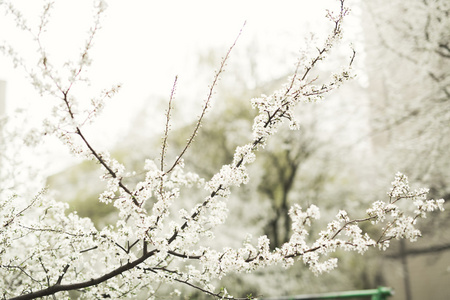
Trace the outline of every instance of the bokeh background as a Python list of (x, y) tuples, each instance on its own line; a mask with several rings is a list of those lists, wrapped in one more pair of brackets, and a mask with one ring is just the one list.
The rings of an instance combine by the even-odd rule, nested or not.
[[(343, 42), (320, 67), (319, 81), (349, 62), (351, 42), (357, 54), (354, 66), (357, 77), (321, 103), (303, 104), (298, 108), (300, 130), (292, 132), (286, 127), (270, 142), (252, 167), (250, 184), (233, 192), (229, 204), (230, 214), (227, 221), (217, 232), (216, 247), (239, 246), (245, 238), (244, 232), (268, 235), (274, 248), (280, 245), (289, 237), (290, 225), (287, 213), (292, 204), (316, 204), (321, 208), (322, 218), (311, 230), (312, 239), (340, 208), (348, 210), (351, 216), (361, 216), (372, 201), (384, 198), (396, 171), (405, 173), (414, 187), (429, 187), (431, 198), (450, 199), (450, 133), (450, 4), (445, 0), (352, 0), (347, 3), (352, 12), (345, 23)], [(144, 158), (158, 158), (168, 99), (176, 75), (178, 80), (169, 144), (169, 157), (174, 157), (183, 146), (200, 112), (215, 70), (239, 31), (243, 32), (231, 56), (214, 97), (214, 104), (194, 144), (186, 156), (186, 166), (208, 179), (231, 160), (235, 147), (248, 141), (254, 114), (249, 99), (277, 90), (293, 71), (300, 50), (325, 38), (330, 25), (325, 18), (326, 10), (338, 8), (337, 1), (130, 1), (111, 0), (91, 55), (93, 62), (89, 72), (90, 84), (76, 92), (81, 102), (89, 100), (92, 94), (117, 83), (122, 83), (122, 89), (88, 133), (97, 147), (109, 149), (114, 157), (131, 169), (142, 171)], [(424, 236), (417, 243), (395, 241), (387, 252), (370, 251), (363, 256), (338, 252), (339, 269), (317, 278), (300, 263), (287, 270), (281, 267), (228, 277), (219, 283), (236, 295), (282, 296), (390, 286), (396, 290), (393, 299), (447, 299), (450, 294), (450, 218), (447, 212), (432, 214), (421, 227)], [(72, 158), (58, 142), (49, 138), (36, 150), (22, 150), (17, 158), (34, 166), (33, 170), (45, 177), (45, 182), (57, 198), (70, 204), (70, 209), (91, 218), (99, 228), (115, 221), (115, 208), (97, 202), (102, 189), (97, 165)], [(24, 132), (39, 124), (51, 105), (51, 99), (41, 99), (28, 82), (22, 70), (14, 69), (8, 57), (0, 56), (0, 112), (2, 119), (20, 123)], [(76, 57), (90, 26), (92, 1), (57, 2), (44, 41), (54, 60), (61, 62)], [(31, 65), (36, 54), (29, 36), (16, 28), (10, 17), (2, 14), (0, 18), (0, 41), (7, 40)], [(42, 1), (19, 1), (15, 3), (32, 25), (38, 22)], [(195, 299), (202, 296), (180, 285), (181, 297)], [(199, 189), (182, 200), (187, 202), (203, 194)], [(166, 286), (157, 291), (162, 299), (169, 293)], [(12, 142), (11, 137), (2, 136), (2, 143)]]

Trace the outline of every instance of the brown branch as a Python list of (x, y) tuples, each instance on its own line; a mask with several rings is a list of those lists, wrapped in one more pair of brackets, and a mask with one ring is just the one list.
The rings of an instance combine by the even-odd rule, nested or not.
[[(190, 282), (189, 283), (189, 279), (181, 280), (181, 279), (170, 277), (174, 280), (178, 282), (189, 286), (202, 292), (215, 298), (220, 299), (239, 300), (254, 299), (254, 297), (250, 296), (243, 298), (236, 298), (231, 296), (229, 297), (222, 294), (223, 293), (222, 291), (217, 293), (212, 292)], [(150, 271), (154, 273), (158, 273), (158, 271), (163, 271), (172, 274), (180, 275), (179, 272), (173, 270), (169, 270), (165, 268), (147, 268), (144, 270), (149, 271)]]
[(83, 253), (88, 252), (94, 250), (98, 248), (98, 246), (93, 246), (93, 247), (86, 249), (80, 251), (80, 253)]
[(444, 244), (442, 245), (437, 245), (414, 249), (410, 249), (401, 254), (395, 253), (397, 254), (391, 254), (385, 256), (389, 258), (395, 259), (401, 257), (402, 255), (413, 256), (431, 254), (433, 254), (450, 250), (450, 244)]
[(43, 190), (41, 190), (34, 198), (28, 206), (23, 209), (14, 216), (9, 219), (5, 224), (2, 224), (2, 227), (6, 227), (10, 225), (10, 224), (14, 222), (15, 218), (18, 217), (23, 214), (26, 210), (30, 209), (39, 198), (40, 198), (43, 193), (45, 193), (45, 189)]
[(170, 168), (165, 174), (170, 173), (177, 164), (178, 164), (185, 153), (194, 140), (197, 135), (201, 125), (204, 117), (210, 105), (211, 100), (214, 93), (214, 89), (218, 83), (220, 75), (224, 72), (226, 63), (230, 55), (238, 40), (241, 35), (246, 22), (245, 21), (239, 33), (231, 46), (228, 50), (224, 58), (222, 59), (221, 64), (219, 70), (215, 74), (213, 81), (211, 85), (200, 116), (194, 129), (184, 148), (173, 164)]
[(28, 277), (33, 281), (42, 286), (42, 283), (39, 281), (35, 279), (29, 274), (24, 270), (24, 268), (19, 265), (20, 266), (6, 265), (0, 265), (1, 268), (14, 269), (19, 269), (21, 273), (25, 274)]
[(161, 162), (160, 169), (162, 173), (164, 170), (164, 160), (166, 155), (167, 147), (168, 134), (170, 127), (170, 119), (171, 111), (173, 107), (172, 103), (174, 98), (178, 76), (176, 76), (174, 81), (169, 100), (168, 107), (166, 115), (166, 121), (163, 140), (160, 160)]
[(107, 273), (102, 276), (78, 283), (62, 285), (55, 284), (45, 289), (11, 298), (9, 300), (27, 300), (52, 295), (62, 291), (67, 291), (81, 289), (88, 287), (97, 285), (104, 282), (125, 272), (134, 268), (159, 251), (154, 250), (137, 259), (113, 270), (111, 272)]
[(340, 229), (336, 231), (334, 235), (330, 238), (330, 240), (334, 239), (340, 233), (348, 226), (352, 224), (357, 224), (362, 222), (369, 221), (376, 218), (375, 216), (371, 216), (373, 217), (369, 217), (362, 219), (357, 219), (346, 222)]
[[(71, 119), (75, 121), (75, 115), (73, 111), (68, 98), (68, 94), (76, 80), (82, 72), (85, 65), (81, 62), (88, 54), (89, 51), (93, 44), (94, 38), (99, 29), (99, 20), (101, 12), (100, 10), (97, 14), (97, 19), (93, 28), (91, 28), (91, 32), (85, 45), (85, 47), (81, 55), (81, 61), (79, 67), (75, 73), (72, 81), (71, 81), (66, 89), (62, 88), (56, 79), (48, 72), (49, 76), (57, 88), (63, 95), (62, 99), (66, 106), (68, 112)], [(79, 127), (77, 125), (75, 133), (79, 135), (92, 154), (98, 161), (108, 172), (113, 178), (117, 178), (116, 174), (93, 148), (88, 142), (82, 133)], [(44, 18), (51, 6), (49, 4), (45, 9), (39, 29), (38, 35), (35, 37), (43, 60), (44, 69), (48, 71), (48, 61), (47, 55), (41, 44), (40, 36), (45, 24)], [(130, 195), (133, 202), (136, 206), (140, 207), (140, 205), (132, 193), (122, 182), (122, 178), (119, 178), (119, 187), (129, 195)]]
[[(108, 172), (113, 178), (117, 178), (117, 174), (108, 166), (101, 156), (101, 155), (96, 152), (86, 139), (82, 133), (79, 127), (77, 127), (76, 130), (76, 134), (78, 134), (81, 138), (90, 151), (91, 153), (97, 160)], [(133, 202), (136, 206), (140, 207), (140, 205), (136, 198), (130, 190), (123, 184), (122, 179), (123, 178), (119, 178), (119, 187), (129, 195), (130, 195)]]
[(222, 295), (222, 292), (214, 293), (202, 288), (197, 285), (191, 283), (187, 280), (182, 280), (175, 278), (174, 280), (180, 283), (185, 284), (204, 293), (214, 297), (218, 299), (240, 300), (244, 300), (255, 299), (254, 297), (250, 296), (243, 298), (237, 298), (232, 296), (228, 296)]
[(173, 251), (168, 251), (167, 253), (174, 256), (182, 258), (190, 259), (194, 259), (197, 260), (201, 258), (203, 256), (201, 255), (189, 255), (180, 253)]
[(63, 269), (62, 273), (59, 277), (56, 283), (56, 285), (62, 284), (61, 283), (61, 282), (63, 278), (70, 266), (69, 264), (68, 265), (67, 263)]

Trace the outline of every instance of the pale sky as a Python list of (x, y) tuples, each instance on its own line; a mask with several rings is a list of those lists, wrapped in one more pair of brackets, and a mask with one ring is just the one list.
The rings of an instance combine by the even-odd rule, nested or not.
[[(142, 105), (152, 105), (152, 99), (164, 97), (168, 99), (175, 75), (179, 76), (176, 100), (190, 107), (195, 103), (200, 103), (207, 90), (207, 83), (197, 81), (194, 75), (198, 73), (198, 52), (212, 48), (224, 55), (246, 21), (246, 25), (234, 51), (245, 55), (245, 50), (248, 45), (257, 43), (261, 50), (259, 59), (262, 66), (266, 66), (261, 76), (274, 77), (281, 60), (287, 65), (295, 64), (295, 53), (302, 47), (306, 33), (316, 31), (328, 22), (325, 18), (326, 8), (338, 8), (338, 1), (328, 0), (313, 1), (307, 0), (286, 0), (276, 1), (254, 0), (234, 0), (220, 1), (204, 0), (186, 1), (110, 0), (102, 28), (97, 37), (91, 56), (94, 62), (88, 74), (91, 81), (90, 89), (97, 92), (120, 82), (124, 86), (105, 113), (103, 124), (106, 128), (98, 138), (113, 141), (117, 131), (124, 134), (131, 119)], [(56, 1), (48, 28), (42, 40), (56, 65), (71, 59), (76, 59), (90, 25), (91, 0)], [(25, 79), (23, 71), (13, 69), (7, 58), (0, 56), (0, 80), (7, 81), (7, 110), (10, 114), (18, 107), (32, 107), (33, 111), (39, 111), (45, 106)], [(0, 12), (0, 44), (5, 40), (27, 59), (36, 52), (36, 47), (30, 41), (31, 37), (16, 30), (12, 17)], [(10, 1), (19, 8), (32, 25), (37, 23), (43, 0)], [(93, 95), (87, 94), (81, 97), (88, 99)], [(31, 65), (36, 63), (31, 59)]]
[[(330, 0), (314, 1), (303, 0), (265, 1), (257, 0), (233, 1), (152, 1), (138, 0), (130, 1), (110, 0), (103, 26), (96, 41), (92, 54), (95, 63), (91, 69), (92, 85), (106, 87), (118, 82), (123, 82), (127, 100), (147, 97), (151, 93), (166, 93), (171, 86), (175, 75), (185, 72), (190, 66), (189, 62), (198, 50), (213, 47), (222, 47), (224, 53), (237, 35), (244, 22), (248, 21), (239, 43), (241, 47), (254, 41), (253, 36), (258, 36), (262, 43), (268, 43), (267, 39), (277, 37), (282, 40), (283, 34), (292, 38), (298, 32), (296, 40), (291, 41), (291, 49), (280, 49), (289, 53), (302, 46), (301, 33), (315, 28), (306, 28), (306, 20), (326, 23), (324, 17), (324, 6)], [(81, 46), (90, 23), (89, 14), (92, 1), (82, 0), (80, 1), (57, 1), (50, 20), (48, 33), (44, 37), (46, 48), (54, 57), (62, 62), (76, 55)], [(11, 65), (2, 57), (0, 61), (0, 79), (8, 81), (8, 107), (15, 107), (19, 102), (29, 100), (22, 82), (18, 83), (23, 73), (11, 70)], [(19, 34), (12, 26), (11, 16), (5, 17), (3, 12), (0, 16), (0, 41), (6, 40), (15, 46), (18, 52), (27, 57), (36, 51), (32, 44), (25, 42), (30, 37)], [(31, 24), (35, 23), (41, 11), (40, 5), (43, 1), (25, 0), (12, 2), (21, 9)]]

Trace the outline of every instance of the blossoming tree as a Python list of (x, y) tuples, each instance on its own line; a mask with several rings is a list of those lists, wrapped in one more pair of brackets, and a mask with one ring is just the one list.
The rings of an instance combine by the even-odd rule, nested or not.
[[(51, 96), (54, 100), (53, 114), (46, 119), (40, 131), (42, 135), (54, 135), (76, 156), (97, 162), (103, 171), (102, 178), (108, 186), (99, 197), (99, 201), (114, 206), (120, 213), (115, 225), (97, 229), (89, 219), (80, 217), (75, 213), (66, 213), (67, 205), (54, 199), (43, 190), (30, 199), (23, 199), (14, 188), (2, 190), (0, 201), (0, 285), (3, 299), (31, 299), (49, 296), (68, 297), (70, 291), (80, 291), (81, 299), (122, 298), (136, 294), (152, 297), (158, 285), (180, 283), (217, 298), (232, 299), (225, 288), (218, 289), (211, 283), (231, 273), (250, 272), (273, 265), (291, 266), (295, 260), (301, 260), (317, 275), (335, 269), (338, 260), (331, 255), (339, 249), (362, 254), (372, 247), (384, 250), (389, 246), (390, 240), (404, 238), (414, 241), (421, 235), (415, 224), (429, 212), (443, 208), (443, 200), (427, 200), (428, 189), (413, 190), (409, 187), (407, 176), (397, 173), (385, 199), (374, 202), (360, 218), (351, 217), (342, 209), (312, 242), (308, 236), (308, 228), (320, 215), (318, 206), (312, 205), (305, 208), (295, 205), (290, 208), (289, 215), (292, 221), (291, 235), (286, 243), (272, 250), (267, 236), (245, 238), (240, 248), (214, 249), (214, 229), (227, 220), (227, 200), (233, 188), (249, 183), (247, 167), (255, 161), (258, 152), (286, 121), (293, 130), (298, 127), (294, 111), (298, 103), (319, 101), (352, 77), (351, 68), (356, 52), (350, 55), (348, 65), (319, 84), (312, 74), (342, 37), (342, 23), (348, 12), (343, 0), (338, 1), (338, 10), (326, 15), (333, 25), (330, 34), (320, 47), (313, 51), (305, 51), (299, 59), (294, 72), (286, 83), (271, 95), (264, 95), (250, 101), (258, 113), (253, 122), (253, 132), (247, 143), (236, 148), (233, 160), (220, 168), (212, 178), (204, 179), (184, 168), (183, 159), (200, 130), (202, 122), (210, 107), (215, 89), (237, 40), (229, 48), (214, 76), (198, 120), (184, 148), (176, 157), (168, 157), (167, 153), (171, 113), (177, 81), (175, 80), (168, 106), (164, 135), (161, 145), (161, 155), (153, 160), (144, 160), (145, 178), (137, 184), (131, 184), (128, 179), (134, 170), (129, 170), (105, 151), (99, 151), (85, 133), (86, 126), (101, 112), (106, 100), (119, 91), (120, 86), (116, 86), (96, 97), (84, 108), (73, 89), (84, 80), (83, 76), (91, 61), (89, 54), (107, 4), (101, 0), (95, 0), (96, 17), (78, 61), (59, 67), (54, 65), (45, 48), (42, 39), (52, 6), (51, 2), (46, 4), (37, 31), (28, 27), (20, 12), (4, 1), (0, 2), (5, 10), (14, 17), (19, 27), (33, 35), (39, 54), (37, 69), (24, 65), (14, 50), (6, 46), (1, 48), (16, 64), (23, 67), (35, 88), (43, 95)], [(191, 200), (187, 208), (176, 211), (172, 210), (181, 192), (187, 192), (196, 185), (205, 189), (203, 198)], [(359, 226), (367, 221), (382, 228), (379, 236), (370, 236)]]
[[(387, 168), (405, 170), (412, 181), (419, 181), (430, 188), (434, 197), (448, 198), (450, 191), (447, 182), (449, 166), (448, 156), (449, 100), (450, 67), (449, 42), (449, 19), (450, 7), (448, 1), (412, 1), (406, 5), (401, 1), (377, 1), (364, 1), (363, 8), (371, 22), (367, 22), (366, 33), (368, 48), (367, 70), (370, 83), (368, 90), (371, 103), (373, 131), (374, 150), (385, 158)], [(448, 254), (449, 242), (444, 239), (449, 233), (440, 229), (436, 235), (426, 235), (435, 228), (448, 228), (448, 216), (440, 213), (439, 218), (433, 218), (426, 221), (421, 228), (426, 238), (422, 239), (420, 245), (407, 245), (401, 242), (394, 256), (403, 270), (403, 278), (405, 294), (404, 298), (421, 297), (418, 292), (424, 288), (410, 283), (424, 275), (412, 271), (413, 266), (417, 266), (417, 261), (424, 260), (427, 253), (440, 258)], [(398, 296), (403, 297), (398, 288)]]

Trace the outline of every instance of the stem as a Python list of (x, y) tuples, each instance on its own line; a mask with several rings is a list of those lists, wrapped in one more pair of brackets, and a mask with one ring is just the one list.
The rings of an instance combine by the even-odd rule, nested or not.
[(222, 60), (219, 70), (215, 74), (213, 81), (211, 85), (204, 105), (201, 114), (193, 131), (184, 148), (171, 167), (165, 174), (170, 173), (177, 164), (178, 164), (198, 133), (204, 117), (210, 105), (211, 100), (214, 93), (214, 89), (219, 81), (220, 74), (224, 72), (224, 69), (227, 61), (240, 36), (241, 36), (243, 29), (246, 23), (244, 23), (238, 35)]
[(110, 279), (123, 273), (124, 272), (134, 268), (145, 261), (147, 259), (152, 256), (158, 252), (157, 250), (153, 250), (132, 262), (126, 264), (100, 277), (82, 282), (73, 284), (61, 285), (56, 284), (48, 288), (16, 297), (10, 298), (10, 300), (27, 300), (52, 295), (58, 292), (74, 290), (81, 289), (91, 286), (97, 285)]

